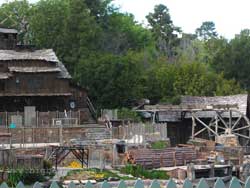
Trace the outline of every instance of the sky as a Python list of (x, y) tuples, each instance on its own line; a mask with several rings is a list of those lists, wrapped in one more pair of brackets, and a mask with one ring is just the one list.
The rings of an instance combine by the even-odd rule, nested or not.
[[(241, 29), (250, 28), (250, 13), (249, 9), (250, 5), (250, 0), (113, 0), (114, 4), (120, 7), (122, 12), (128, 12), (134, 14), (136, 20), (141, 23), (142, 22), (146, 23), (145, 17), (148, 13), (153, 11), (154, 6), (161, 3), (167, 6), (174, 24), (175, 25), (182, 28), (182, 31), (186, 33), (194, 33), (196, 28), (197, 28), (205, 21), (212, 21), (215, 23), (216, 29), (219, 34), (220, 35), (230, 39), (234, 37), (234, 35), (240, 33)], [(0, 4), (7, 1), (5, 0), (0, 0)], [(39, 0), (30, 0), (30, 2), (35, 2)]]

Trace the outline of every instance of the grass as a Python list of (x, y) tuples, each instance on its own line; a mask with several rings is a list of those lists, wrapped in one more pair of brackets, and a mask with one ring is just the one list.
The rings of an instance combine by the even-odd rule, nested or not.
[(147, 170), (142, 167), (143, 166), (137, 165), (127, 165), (121, 169), (121, 172), (125, 174), (130, 174), (135, 177), (138, 177), (148, 179), (161, 179), (165, 180), (170, 178), (169, 177), (165, 171), (151, 170)]
[(151, 148), (154, 149), (164, 149), (168, 147), (167, 142), (165, 141), (155, 141), (157, 142), (153, 142), (151, 145)]

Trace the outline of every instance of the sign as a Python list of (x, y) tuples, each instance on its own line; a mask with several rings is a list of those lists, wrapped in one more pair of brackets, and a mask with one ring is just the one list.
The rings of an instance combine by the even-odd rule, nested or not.
[(61, 126), (62, 125), (62, 121), (60, 120), (56, 120), (55, 124), (56, 122), (56, 126)]

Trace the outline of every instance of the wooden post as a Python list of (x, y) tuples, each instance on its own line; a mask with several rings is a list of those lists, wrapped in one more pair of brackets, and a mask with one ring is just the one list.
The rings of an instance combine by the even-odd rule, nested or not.
[(38, 125), (39, 123), (39, 113), (40, 112), (36, 111), (36, 127), (40, 126)]
[(78, 110), (78, 125), (80, 125), (81, 124), (80, 119), (80, 110)]
[[(215, 132), (218, 134), (216, 135), (220, 135), (218, 133), (218, 117), (216, 112), (215, 121)], [(217, 143), (217, 136), (215, 136), (215, 140)]]
[(193, 112), (192, 113), (192, 139), (194, 139), (195, 130), (195, 126), (196, 126), (195, 120)]
[(173, 154), (174, 166), (176, 166), (176, 152), (173, 152)]
[(34, 139), (34, 127), (31, 127), (32, 131), (32, 140), (33, 146), (35, 146)]
[(6, 110), (5, 115), (6, 127), (7, 129), (8, 127), (8, 112)]
[(192, 181), (193, 180), (196, 178), (195, 175), (195, 170), (194, 165), (195, 164), (191, 163), (187, 165), (187, 175), (188, 179)]
[(60, 145), (63, 146), (63, 130), (62, 123), (59, 128), (59, 135)]
[(229, 134), (233, 133), (232, 132), (231, 127), (232, 129), (232, 110), (229, 110), (229, 129), (230, 133)]
[(23, 133), (22, 136), (23, 136), (22, 139), (22, 147), (24, 147), (25, 141), (25, 127), (22, 128)]
[(83, 169), (84, 167), (84, 149), (81, 149), (81, 163)]
[(214, 164), (210, 164), (209, 177), (214, 177), (215, 174), (214, 169)]
[(153, 116), (153, 120), (152, 121), (154, 125), (155, 122), (156, 110), (155, 112), (154, 110)]
[(57, 149), (58, 151), (57, 147), (55, 151), (56, 162), (55, 167), (55, 168), (57, 172), (58, 160), (58, 153)]
[(86, 150), (87, 154), (86, 158), (87, 162), (87, 168), (89, 168), (89, 158), (90, 152), (90, 148), (87, 148)]

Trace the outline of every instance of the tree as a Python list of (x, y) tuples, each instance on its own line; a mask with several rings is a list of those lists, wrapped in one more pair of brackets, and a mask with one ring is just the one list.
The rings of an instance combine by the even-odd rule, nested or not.
[(196, 29), (196, 35), (200, 38), (204, 40), (206, 40), (217, 37), (217, 35), (218, 35), (216, 31), (214, 22), (210, 21), (205, 21), (205, 23), (204, 21), (200, 27)]
[(141, 81), (143, 73), (142, 54), (132, 52), (128, 52), (127, 54), (122, 56), (118, 55), (106, 54), (97, 54), (92, 56), (87, 59), (82, 59), (80, 64), (77, 67), (77, 80), (79, 80), (80, 84), (84, 86), (89, 89), (89, 94), (97, 107), (102, 108), (115, 108), (125, 106), (127, 106), (127, 101), (131, 99), (140, 99), (142, 96), (142, 83)]
[(89, 9), (83, 0), (69, 0), (69, 7), (66, 14), (68, 15), (65, 20), (64, 33), (63, 32), (65, 50), (63, 53), (63, 57), (64, 61), (68, 66), (71, 71), (75, 73), (75, 69), (82, 58), (86, 58), (93, 52), (97, 49), (96, 42), (99, 38), (99, 32), (101, 31), (99, 26), (96, 22), (94, 16), (91, 15)]
[(249, 71), (248, 71), (250, 67), (250, 53), (249, 55), (250, 47), (250, 30), (246, 29), (242, 30), (240, 34), (236, 35), (232, 40), (228, 42), (227, 40), (223, 42), (220, 43), (216, 40), (217, 41), (215, 45), (213, 45), (217, 47), (210, 51), (211, 62), (210, 60), (211, 67), (212, 66), (217, 72), (218, 73), (223, 72), (223, 73), (227, 79), (232, 79), (232, 78), (239, 82), (243, 88), (249, 90), (250, 88), (250, 78)]
[(146, 72), (147, 78), (145, 83), (144, 92), (146, 98), (146, 96), (154, 103), (163, 102), (172, 103), (176, 103), (178, 96), (185, 95), (204, 96), (227, 95), (232, 94), (236, 94), (244, 92), (236, 81), (232, 79), (228, 80), (224, 78), (223, 74), (217, 74), (209, 69), (209, 65), (199, 62), (192, 62), (188, 63), (184, 62), (180, 62), (175, 64), (166, 64), (161, 60), (155, 63), (154, 63), (150, 70)]
[(28, 43), (30, 42), (29, 23), (30, 9), (31, 7), (28, 1), (27, 0), (23, 0), (21, 1), (15, 1), (8, 3), (2, 4), (0, 8), (0, 26), (10, 28), (14, 28), (18, 30), (19, 31), (19, 35), (18, 37), (20, 42), (23, 43)]
[[(179, 38), (180, 29), (174, 26), (166, 6), (162, 5), (156, 6), (154, 12), (147, 16), (151, 28), (145, 28), (136, 22), (132, 14), (125, 14), (109, 4), (110, 0), (41, 0), (31, 5), (25, 0), (21, 0), (1, 5), (0, 20), (4, 19), (6, 14), (13, 15), (11, 20), (5, 21), (6, 26), (10, 27), (13, 21), (19, 23), (24, 19), (28, 22), (28, 30), (23, 32), (24, 36), (28, 36), (29, 40), (39, 48), (53, 48), (61, 61), (65, 64), (76, 82), (88, 89), (90, 98), (98, 108), (118, 108), (130, 105), (129, 101), (143, 98), (147, 98), (156, 103), (160, 102), (177, 103), (180, 95), (223, 95), (239, 93), (243, 92), (237, 81), (247, 88), (250, 84), (248, 72), (250, 64), (250, 31), (246, 30), (229, 42), (222, 38), (212, 37), (207, 40), (198, 40), (193, 34), (184, 34)], [(20, 32), (21, 28), (17, 23), (16, 27)], [(23, 42), (26, 39), (20, 35)]]
[(126, 54), (128, 50), (132, 50), (139, 51), (145, 48), (145, 46), (147, 46), (154, 42), (153, 41), (151, 33), (141, 25), (136, 23), (134, 19), (134, 16), (130, 14), (124, 14), (117, 12), (113, 12), (113, 13), (109, 15), (109, 16), (102, 25), (102, 30), (100, 42), (100, 49), (105, 52), (110, 53), (117, 54), (115, 55), (122, 54)]
[(90, 11), (90, 14), (95, 17), (96, 21), (99, 23), (103, 22), (108, 16), (109, 13), (115, 11), (115, 9), (114, 8), (109, 6), (112, 1), (113, 0), (85, 0), (85, 4), (86, 4)]
[(171, 19), (168, 8), (164, 5), (160, 4), (155, 6), (154, 11), (153, 13), (149, 13), (146, 17), (151, 28), (151, 30), (153, 34), (156, 41), (156, 46), (159, 51), (163, 54), (170, 58), (174, 57), (176, 55), (175, 48), (178, 44), (179, 40), (178, 39), (178, 35), (181, 31), (179, 27), (175, 27)]
[(32, 38), (32, 43), (39, 48), (52, 48), (62, 60), (64, 53), (64, 49), (68, 47), (64, 43), (64, 31), (65, 25), (64, 21), (65, 21), (68, 15), (69, 1), (67, 0), (44, 0), (38, 2), (34, 5), (32, 7), (30, 11), (30, 15), (29, 20), (30, 30)]

